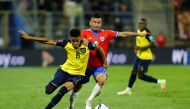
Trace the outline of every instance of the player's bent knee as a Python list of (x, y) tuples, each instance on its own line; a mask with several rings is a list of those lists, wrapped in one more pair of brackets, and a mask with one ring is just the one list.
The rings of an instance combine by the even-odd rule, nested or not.
[(74, 87), (73, 92), (76, 92), (74, 93), (78, 92), (80, 92), (78, 91), (82, 88), (82, 84), (80, 83), (78, 84)]
[(133, 70), (132, 73), (133, 74), (137, 75), (139, 71), (137, 70)]
[(107, 78), (106, 74), (102, 73), (97, 75), (96, 76), (96, 81), (99, 83), (105, 83), (105, 82)]
[(100, 80), (99, 78), (97, 82), (99, 86), (103, 86), (105, 84), (106, 80), (106, 79), (101, 78)]
[(50, 83), (47, 85), (46, 85), (45, 89), (45, 93), (49, 95), (49, 94), (53, 93), (56, 89), (57, 87)]
[(138, 78), (141, 79), (143, 79), (144, 75), (143, 73), (139, 72), (138, 74)]
[(98, 82), (99, 87), (100, 86), (102, 86), (106, 83), (100, 82)]
[(145, 69), (141, 71), (143, 72), (142, 73), (144, 74), (149, 71), (146, 69)]

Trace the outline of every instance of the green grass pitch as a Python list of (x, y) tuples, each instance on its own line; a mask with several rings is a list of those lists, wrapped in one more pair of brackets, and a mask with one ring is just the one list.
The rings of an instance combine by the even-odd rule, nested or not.
[[(93, 104), (94, 108), (98, 103), (102, 102), (108, 104), (111, 109), (188, 109), (190, 105), (190, 66), (183, 66), (161, 65), (151, 65), (148, 74), (154, 77), (161, 78), (165, 78), (167, 81), (167, 92), (163, 94), (160, 90), (160, 86), (157, 84), (148, 83), (137, 79), (132, 91), (133, 92), (131, 96), (116, 96), (117, 91), (123, 90), (127, 85), (131, 69), (131, 66), (110, 66), (108, 70), (109, 78), (106, 83), (100, 96), (96, 98)], [(0, 67), (0, 109), (43, 109), (44, 107), (56, 93), (59, 90), (56, 90), (53, 94), (49, 95), (44, 94), (44, 87), (49, 81), (53, 76), (54, 72), (56, 71), (57, 67), (40, 68), (41, 67), (14, 67), (5, 69)], [(92, 89), (95, 83), (92, 77), (91, 81), (82, 88), (76, 102), (76, 109), (84, 109), (85, 105), (85, 101), (91, 93)], [(60, 102), (54, 109), (66, 109), (68, 104), (69, 94), (68, 92), (63, 98)]]

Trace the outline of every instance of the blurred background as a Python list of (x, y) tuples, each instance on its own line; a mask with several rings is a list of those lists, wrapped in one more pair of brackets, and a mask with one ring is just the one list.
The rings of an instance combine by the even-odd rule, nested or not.
[[(40, 66), (57, 65), (63, 63), (66, 57), (62, 49), (33, 42), (24, 41), (20, 37), (17, 31), (21, 29), (34, 36), (51, 38), (55, 40), (63, 38), (68, 40), (68, 31), (72, 28), (77, 27), (81, 29), (89, 28), (88, 21), (89, 23), (90, 15), (95, 11), (100, 11), (104, 18), (103, 29), (111, 29), (117, 31), (137, 31), (137, 22), (139, 18), (144, 17), (148, 19), (148, 26), (156, 40), (159, 48), (155, 49), (155, 64), (181, 64), (186, 65), (190, 64), (190, 50), (189, 52), (190, 44), (190, 0), (0, 0), (0, 67), (17, 66)], [(134, 55), (133, 49), (135, 42), (135, 37), (131, 38), (117, 38), (116, 40), (110, 41), (110, 49), (108, 55), (109, 64), (132, 64)]]

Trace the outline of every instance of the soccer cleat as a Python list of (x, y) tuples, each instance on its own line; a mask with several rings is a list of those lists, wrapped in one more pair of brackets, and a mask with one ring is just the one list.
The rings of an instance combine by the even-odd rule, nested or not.
[(92, 101), (88, 100), (86, 101), (86, 105), (85, 109), (92, 109), (91, 105)]
[(117, 95), (131, 95), (132, 93), (132, 92), (126, 89), (125, 90), (118, 92), (117, 91)]
[(166, 92), (166, 80), (164, 79), (162, 80), (161, 80), (160, 84), (161, 90), (162, 92)]

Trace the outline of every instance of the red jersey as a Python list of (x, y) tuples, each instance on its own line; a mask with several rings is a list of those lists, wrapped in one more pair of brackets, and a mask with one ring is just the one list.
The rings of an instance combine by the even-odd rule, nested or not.
[[(107, 57), (107, 55), (109, 43), (110, 40), (115, 38), (116, 36), (117, 38), (118, 32), (110, 30), (105, 30), (101, 29), (100, 31), (96, 32), (91, 29), (85, 29), (87, 30), (82, 30), (81, 34), (81, 38), (82, 37), (88, 40), (89, 42), (94, 43), (98, 43), (98, 45), (102, 47), (103, 50), (106, 57)], [(90, 53), (88, 64), (88, 67), (102, 67), (103, 64), (101, 59), (99, 55), (97, 54), (95, 50), (91, 50)]]

